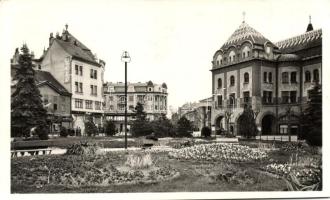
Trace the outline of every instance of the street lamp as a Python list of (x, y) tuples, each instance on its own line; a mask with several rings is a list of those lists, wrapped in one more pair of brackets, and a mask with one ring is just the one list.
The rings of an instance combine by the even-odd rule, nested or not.
[(128, 64), (131, 60), (129, 53), (126, 51), (124, 51), (121, 58), (121, 61), (125, 63), (125, 124), (124, 128), (125, 132), (125, 149), (127, 149), (127, 62)]

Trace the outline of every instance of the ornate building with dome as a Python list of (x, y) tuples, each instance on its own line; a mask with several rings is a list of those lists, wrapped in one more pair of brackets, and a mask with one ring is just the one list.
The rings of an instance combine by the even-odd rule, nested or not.
[(216, 131), (223, 130), (227, 130), (234, 135), (241, 135), (238, 130), (240, 125), (239, 120), (245, 105), (250, 105), (254, 111), (256, 123), (259, 131), (263, 135), (294, 135), (298, 133), (300, 127), (298, 119), (308, 100), (308, 91), (317, 83), (321, 83), (322, 61), (322, 29), (314, 30), (310, 21), (305, 33), (274, 43), (243, 21), (241, 25), (237, 29), (213, 56), (212, 65), (212, 82), (213, 106), (211, 118), (212, 124)]
[[(139, 82), (137, 83), (128, 83), (127, 87), (128, 125), (128, 129), (130, 129), (130, 123), (134, 120), (135, 114), (135, 108), (137, 103), (141, 103), (143, 106), (147, 116), (146, 117), (150, 120), (154, 120), (162, 114), (167, 114), (167, 96), (168, 96), (166, 83), (158, 84), (149, 81), (144, 83)], [(124, 131), (125, 103), (125, 84), (121, 82), (115, 83), (109, 82), (103, 83), (103, 95), (105, 104), (104, 109), (104, 114), (107, 119), (114, 121), (117, 131), (120, 132)]]

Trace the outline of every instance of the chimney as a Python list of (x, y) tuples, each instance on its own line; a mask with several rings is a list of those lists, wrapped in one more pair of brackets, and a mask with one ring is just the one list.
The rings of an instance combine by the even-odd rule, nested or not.
[(54, 39), (52, 31), (50, 34), (49, 41), (49, 45), (50, 47)]
[(61, 39), (61, 38), (59, 34), (59, 32), (57, 32), (56, 35), (56, 39)]

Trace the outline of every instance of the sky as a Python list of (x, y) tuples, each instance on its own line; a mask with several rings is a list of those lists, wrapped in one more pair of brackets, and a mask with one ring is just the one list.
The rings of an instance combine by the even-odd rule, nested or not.
[(179, 0), (175, 1), (165, 0), (134, 0), (110, 1), (100, 0), (88, 1), (58, 0), (54, 1), (34, 0), (0, 0), (0, 44), (5, 44), (0, 47), (4, 57), (1, 61), (8, 67), (10, 58), (13, 54), (16, 47), (21, 47), (25, 42), (38, 58), (44, 49), (48, 47), (48, 39), (50, 33), (62, 32), (67, 23), (69, 32), (91, 49), (98, 57), (106, 62), (105, 81), (114, 82), (124, 82), (124, 66), (120, 58), (123, 51), (127, 50), (131, 56), (131, 61), (128, 65), (128, 82), (146, 82), (150, 80), (156, 83), (166, 83), (168, 87), (168, 105), (175, 109), (186, 102), (194, 102), (211, 96), (211, 62), (213, 55), (239, 26), (243, 20), (243, 12), (246, 12), (245, 21), (271, 41), (276, 42), (305, 32), (311, 14), (314, 29), (325, 27), (329, 19), (330, 1), (311, 1), (301, 0), (297, 1), (245, 0), (240, 1), (212, 0)]

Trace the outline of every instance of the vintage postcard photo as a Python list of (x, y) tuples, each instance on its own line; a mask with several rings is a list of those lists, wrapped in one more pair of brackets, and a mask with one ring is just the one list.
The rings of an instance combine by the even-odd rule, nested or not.
[(2, 0), (0, 4), (0, 38), (2, 57), (1, 64), (8, 71), (2, 75), (7, 109), (3, 111), (7, 122), (2, 142), (5, 146), (8, 166), (7, 178), (8, 195), (18, 198), (21, 194), (61, 194), (84, 193), (110, 195), (123, 195), (122, 198), (187, 198), (234, 198), (320, 197), (329, 196), (326, 185), (326, 139), (325, 118), (324, 85), (328, 84), (324, 64), (327, 58), (327, 24), (329, 16), (330, 1), (218, 0), (175, 0), (74, 1)]

